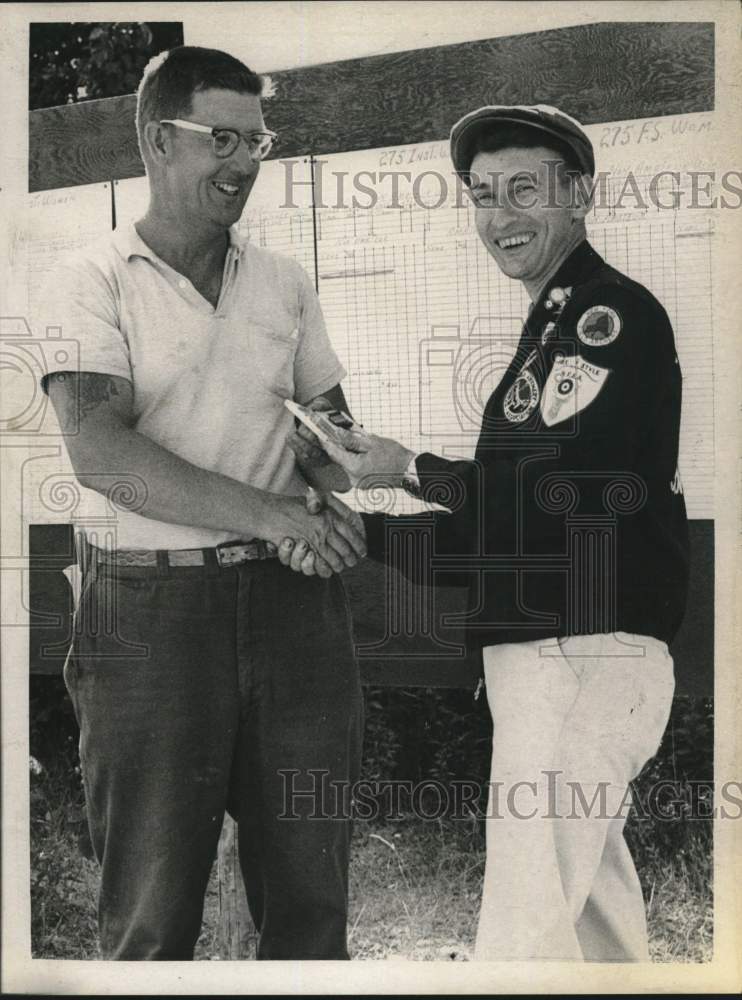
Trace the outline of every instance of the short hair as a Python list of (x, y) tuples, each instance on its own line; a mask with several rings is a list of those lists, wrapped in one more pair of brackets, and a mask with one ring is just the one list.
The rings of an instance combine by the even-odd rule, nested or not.
[(468, 177), (471, 173), (471, 165), (476, 155), (481, 152), (494, 152), (507, 148), (544, 148), (553, 153), (556, 158), (563, 161), (567, 172), (582, 174), (583, 170), (575, 153), (569, 145), (537, 128), (526, 125), (514, 124), (505, 126), (495, 123), (495, 127), (484, 127), (476, 132), (467, 151), (469, 162)]
[(264, 80), (239, 60), (223, 51), (198, 46), (180, 46), (160, 53), (151, 59), (145, 68), (137, 92), (136, 125), (140, 151), (144, 154), (143, 139), (144, 127), (149, 121), (181, 117), (191, 112), (193, 94), (211, 88), (227, 89), (240, 93), (261, 96)]

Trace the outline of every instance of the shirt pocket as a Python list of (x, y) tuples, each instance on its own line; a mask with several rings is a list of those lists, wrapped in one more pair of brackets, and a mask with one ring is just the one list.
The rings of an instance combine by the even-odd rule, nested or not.
[(284, 398), (293, 398), (295, 389), (294, 374), (294, 367), (298, 343), (298, 328), (285, 326), (270, 327), (250, 322), (249, 329), (251, 352), (259, 380), (268, 391)]

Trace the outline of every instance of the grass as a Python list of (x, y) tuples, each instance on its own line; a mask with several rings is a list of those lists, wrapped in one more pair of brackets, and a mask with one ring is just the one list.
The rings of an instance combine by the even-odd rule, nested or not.
[[(484, 867), (484, 843), (481, 831), (471, 824), (449, 820), (434, 823), (408, 820), (395, 825), (357, 831), (351, 873), (350, 946), (354, 959), (399, 958), (418, 960), (469, 960), (472, 955)], [(712, 862), (709, 840), (702, 834), (688, 840), (689, 846), (677, 859), (651, 863), (639, 871), (647, 902), (650, 952), (654, 962), (706, 962), (712, 958)]]
[[(471, 958), (484, 870), (484, 838), (478, 823), (444, 819), (433, 821), (405, 818), (395, 822), (357, 823), (355, 832), (350, 877), (349, 945), (353, 959), (467, 960)], [(34, 779), (34, 816), (32, 822), (32, 941), (34, 958), (92, 959), (97, 957), (95, 906), (98, 878), (97, 864), (80, 853), (79, 802), (69, 792), (56, 799), (61, 783), (46, 771)], [(673, 858), (651, 859), (639, 870), (647, 901), (651, 957), (656, 962), (709, 962), (712, 950), (712, 863), (709, 839), (700, 835), (688, 838), (685, 849)], [(214, 870), (206, 897), (203, 931), (196, 949), (196, 960), (225, 958), (218, 936), (218, 886)]]
[(31, 836), (31, 869), (32, 957), (94, 959), (98, 957), (96, 914), (98, 882), (98, 865), (89, 856), (89, 842), (86, 834), (82, 791), (77, 774), (71, 781), (68, 771), (58, 764), (47, 770), (32, 759), (30, 832)]
[(365, 823), (356, 830), (351, 870), (349, 945), (353, 958), (360, 960), (393, 958), (423, 960), (467, 960), (471, 955), (481, 892), (484, 863), (483, 839), (475, 826), (461, 821), (437, 821), (403, 820), (396, 823), (371, 828)]
[(712, 890), (713, 868), (709, 842), (704, 844), (704, 838), (697, 837), (672, 861), (659, 862), (652, 870), (645, 870), (643, 880), (647, 902), (650, 954), (654, 962), (709, 962), (713, 955), (713, 911)]
[[(349, 946), (353, 959), (469, 960), (472, 954), (484, 867), (484, 826), (477, 819), (427, 821), (405, 817), (356, 823), (350, 873)], [(31, 763), (31, 864), (32, 954), (38, 958), (90, 959), (99, 957), (96, 936), (97, 865), (89, 856), (83, 797), (76, 754), (76, 733), (67, 702), (47, 686), (32, 690), (32, 750), (43, 764)], [(656, 962), (706, 962), (712, 958), (712, 827), (709, 821), (693, 821), (682, 815), (671, 823), (630, 816), (626, 835), (638, 868), (647, 907), (651, 958)], [(434, 777), (441, 782), (486, 773), (490, 722), (486, 711), (463, 696), (400, 691), (373, 693), (368, 697), (364, 773), (366, 779), (413, 776), (414, 781)], [(672, 780), (680, 798), (692, 781), (712, 775), (713, 717), (709, 704), (678, 698), (661, 750), (636, 782), (637, 800), (642, 800), (655, 781)], [(219, 887), (214, 870), (206, 895), (203, 928), (194, 956), (199, 960), (227, 958), (218, 931)], [(424, 752), (409, 753), (409, 730)]]

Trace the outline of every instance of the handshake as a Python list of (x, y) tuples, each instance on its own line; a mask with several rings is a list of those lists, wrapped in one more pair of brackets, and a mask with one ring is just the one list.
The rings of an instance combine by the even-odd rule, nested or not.
[[(414, 453), (395, 441), (370, 434), (347, 431), (337, 428), (336, 441), (322, 442), (302, 423), (287, 440), (306, 478), (321, 485), (322, 493), (310, 488), (305, 501), (294, 497), (277, 497), (269, 518), (270, 528), (263, 536), (282, 564), (306, 575), (330, 576), (354, 565), (366, 555), (366, 536), (362, 518), (329, 491), (347, 492), (352, 485), (362, 489), (382, 482), (399, 487), (405, 471)], [(321, 411), (334, 409), (329, 401), (320, 396), (309, 405), (312, 410)]]
[(353, 566), (366, 555), (366, 538), (362, 518), (336, 497), (319, 493), (310, 487), (306, 499), (298, 497), (275, 497), (269, 516), (271, 529), (263, 533), (270, 551), (277, 555), (282, 564), (306, 575), (318, 575), (326, 578)]

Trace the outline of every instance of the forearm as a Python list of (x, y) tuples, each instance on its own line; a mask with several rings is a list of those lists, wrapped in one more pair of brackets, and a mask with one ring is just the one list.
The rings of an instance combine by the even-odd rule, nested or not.
[(350, 489), (350, 483), (347, 476), (341, 468), (334, 463), (330, 463), (326, 465), (313, 465), (303, 462), (297, 458), (297, 464), (300, 472), (307, 484), (322, 493), (338, 492), (343, 493)]
[(115, 505), (146, 517), (167, 522), (229, 532), (240, 538), (263, 537), (275, 495), (214, 472), (198, 467), (169, 451), (135, 430), (102, 420), (93, 433), (86, 431), (68, 440), (68, 446), (77, 477), (82, 485), (108, 496)]
[(416, 455), (415, 468), (419, 485), (419, 497), (427, 502), (437, 504), (451, 510), (476, 503), (478, 494), (481, 471), (479, 465), (474, 460), (450, 460), (428, 452), (423, 452)]
[(334, 511), (309, 512), (302, 498), (267, 492), (196, 466), (134, 430), (133, 384), (121, 377), (89, 372), (56, 372), (45, 382), (78, 479), (82, 485), (108, 496), (110, 502), (123, 509), (165, 522), (218, 530), (239, 538), (257, 537), (278, 547), (284, 538), (301, 539), (317, 555), (321, 569), (328, 575), (353, 565), (365, 554), (365, 540), (358, 527)]
[[(477, 550), (479, 527), (483, 520), (480, 514), (482, 499), (481, 482), (484, 470), (478, 462), (466, 460), (449, 460), (431, 453), (418, 453), (415, 464), (419, 486), (417, 494), (424, 502), (441, 506), (448, 509), (414, 515), (362, 514), (370, 559), (381, 562), (389, 562), (393, 554), (389, 547), (389, 531), (406, 529), (416, 524), (433, 529), (433, 555), (465, 559)], [(400, 565), (395, 567), (410, 579), (415, 579), (418, 569), (426, 579), (430, 567), (418, 565), (419, 560), (407, 560), (404, 566)]]
[[(420, 584), (432, 582), (434, 567), (437, 574), (446, 573), (446, 585), (454, 585), (454, 577), (460, 578), (466, 572), (477, 544), (476, 526), (465, 516), (437, 510), (432, 516), (428, 512), (411, 515), (394, 515), (379, 513), (361, 515), (365, 532), (368, 556), (371, 560), (388, 565), (413, 583)], [(432, 538), (424, 540), (427, 532), (432, 532)]]
[[(346, 472), (329, 458), (316, 441), (312, 443), (295, 432), (287, 442), (294, 452), (299, 471), (307, 483), (321, 493), (339, 492), (344, 493), (350, 489), (351, 484)], [(348, 405), (341, 386), (338, 384), (316, 397), (307, 404), (310, 408), (325, 409), (334, 409), (348, 413)], [(301, 428), (300, 422), (296, 420), (297, 429)]]

